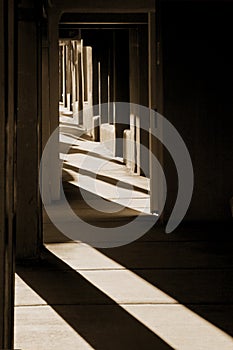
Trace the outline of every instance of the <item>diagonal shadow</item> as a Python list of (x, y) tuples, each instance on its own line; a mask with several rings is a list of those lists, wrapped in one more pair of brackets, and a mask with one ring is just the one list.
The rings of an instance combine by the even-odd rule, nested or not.
[[(166, 235), (156, 228), (152, 228), (146, 235), (139, 240), (127, 245), (115, 248), (99, 249), (103, 254), (134, 272), (147, 281), (175, 299), (199, 315), (227, 333), (233, 336), (233, 248), (232, 223), (202, 223), (185, 224), (176, 229), (176, 231), (170, 235)], [(68, 193), (74, 193), (71, 184)]]
[(123, 180), (120, 180), (109, 176), (97, 174), (95, 172), (88, 169), (84, 169), (80, 168), (77, 166), (71, 165), (67, 163), (64, 163), (63, 166), (64, 169), (67, 169), (75, 171), (78, 173), (79, 171), (82, 175), (86, 175), (94, 179), (96, 179), (107, 183), (112, 185), (120, 187), (124, 189), (127, 189), (135, 191), (146, 194), (148, 194), (149, 191), (140, 187), (136, 186), (137, 185), (132, 185), (128, 183)]
[[(109, 157), (103, 155), (103, 154), (95, 152), (92, 150), (87, 150), (83, 149), (76, 145), (75, 147), (71, 147), (69, 150), (68, 154), (76, 154), (78, 153), (83, 154), (101, 159), (108, 161), (112, 163), (120, 165), (124, 165), (125, 164), (121, 161), (113, 158), (109, 156)], [(64, 153), (66, 151), (66, 147), (64, 147), (65, 142), (64, 141), (60, 141), (59, 145), (59, 149), (60, 153)]]
[(44, 249), (41, 262), (28, 266), (18, 265), (16, 271), (19, 276), (39, 295), (80, 335), (92, 346), (96, 349), (106, 350), (133, 349), (153, 349), (167, 350), (172, 348), (160, 338), (124, 310), (110, 298), (86, 280), (81, 275), (51, 253), (46, 249)]
[[(139, 240), (128, 245), (116, 248), (98, 249), (102, 253), (135, 273), (173, 298), (233, 337), (233, 250), (232, 225), (225, 226), (225, 233), (220, 226), (215, 224), (210, 226), (202, 224), (194, 229), (186, 226), (178, 228), (175, 234), (169, 235), (162, 234), (154, 228), (145, 236)], [(221, 232), (221, 238), (218, 237)]]
[[(175, 232), (170, 235), (166, 235), (153, 228), (141, 239), (128, 245), (116, 248), (99, 249), (103, 254), (127, 268), (175, 299), (182, 304), (187, 306), (191, 310), (233, 337), (233, 249), (232, 222), (226, 223), (201, 223), (191, 223), (179, 227)], [(72, 188), (70, 188), (70, 193), (73, 193)]]

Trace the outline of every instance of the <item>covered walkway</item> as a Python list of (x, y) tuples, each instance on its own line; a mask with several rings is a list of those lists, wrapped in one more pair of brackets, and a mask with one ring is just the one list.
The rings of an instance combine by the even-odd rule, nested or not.
[[(217, 350), (233, 349), (233, 249), (232, 226), (232, 159), (233, 150), (232, 125), (233, 1), (121, 0), (113, 2), (106, 0), (0, 0), (0, 195), (0, 349), (51, 350), (95, 349), (100, 350), (136, 349)], [(175, 128), (186, 145), (193, 164), (195, 183), (192, 199), (182, 224), (171, 234), (165, 235), (163, 223), (171, 217), (180, 185), (177, 173), (177, 164), (170, 150), (166, 150), (164, 138), (154, 140), (144, 133), (135, 112), (130, 110), (125, 119), (126, 129), (120, 128), (114, 108), (109, 115), (101, 108), (93, 121), (100, 127), (107, 123), (111, 132), (116, 121), (116, 137), (128, 135), (129, 139), (153, 151), (162, 166), (167, 181), (167, 196), (162, 222), (148, 230), (145, 235), (128, 244), (108, 249), (93, 247), (83, 240), (73, 240), (54, 226), (44, 211), (39, 189), (41, 155), (45, 145), (59, 125), (59, 103), (76, 113), (89, 104), (88, 93), (92, 90), (92, 106), (121, 102), (140, 105), (162, 114)], [(158, 216), (162, 196), (154, 196), (155, 202), (148, 198), (159, 189), (160, 178), (153, 176), (150, 158), (145, 157), (144, 171), (140, 150), (135, 147), (130, 160), (141, 158), (136, 169), (133, 161), (132, 172), (143, 173), (155, 184), (149, 188), (147, 178), (129, 174), (129, 164), (123, 165), (124, 153), (116, 149), (116, 159), (97, 142), (93, 143), (86, 137), (81, 139), (78, 128), (70, 125), (71, 113), (67, 113), (61, 125), (60, 156), (63, 161), (63, 187), (68, 201), (75, 214), (96, 229), (102, 227), (107, 233), (117, 226), (124, 234), (126, 225), (142, 213), (143, 224)], [(58, 201), (60, 197), (59, 157), (56, 136), (55, 155), (47, 159), (49, 172), (48, 201)], [(88, 66), (87, 60), (70, 60), (71, 49), (65, 48), (67, 41), (84, 46), (83, 59), (90, 47), (93, 51), (93, 90), (90, 83), (83, 86), (83, 74)], [(64, 148), (72, 139), (76, 142), (66, 156)], [(54, 207), (54, 213), (58, 220), (66, 219), (65, 213), (58, 214)], [(150, 131), (159, 126), (155, 123), (146, 123)], [(73, 63), (67, 71), (63, 69), (66, 62)], [(87, 233), (76, 224), (78, 232)], [(101, 137), (92, 137), (96, 142)]]

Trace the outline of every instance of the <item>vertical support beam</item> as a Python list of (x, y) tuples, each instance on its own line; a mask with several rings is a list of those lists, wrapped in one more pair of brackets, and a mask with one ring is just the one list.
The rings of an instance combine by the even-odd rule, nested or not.
[(79, 109), (78, 105), (79, 95), (79, 41), (76, 40), (75, 43), (75, 74), (76, 98), (75, 109), (75, 113), (77, 113)]
[(136, 116), (136, 128), (135, 126), (136, 132), (135, 131), (136, 135), (136, 163), (137, 165), (136, 170), (136, 174), (139, 175), (140, 175), (140, 166), (141, 168), (140, 160), (141, 162), (140, 155), (140, 142), (141, 144), (140, 139), (140, 117), (138, 116)]
[(43, 150), (47, 142), (51, 132), (50, 129), (50, 124), (49, 119), (50, 115), (49, 100), (49, 53), (48, 42), (47, 38), (43, 38), (42, 43), (42, 148)]
[(84, 93), (84, 84), (83, 65), (83, 42), (81, 39), (77, 46), (77, 55), (78, 63), (77, 61), (78, 67), (78, 71), (77, 69), (78, 75), (78, 96), (77, 94), (78, 102), (78, 106), (79, 118), (78, 122), (81, 126), (83, 123), (83, 111)]
[(134, 28), (133, 30), (133, 28), (129, 30), (129, 46), (130, 44), (129, 51), (130, 58), (129, 61), (130, 63), (129, 68), (130, 88), (130, 101), (131, 103), (140, 104), (139, 87), (139, 73), (140, 69), (139, 60), (139, 49), (138, 34), (138, 30)]
[(62, 46), (59, 45), (59, 102), (61, 102), (63, 98), (62, 96), (63, 80), (62, 63)]
[(135, 158), (135, 148), (136, 144), (135, 140), (136, 134), (135, 130), (136, 122), (136, 115), (130, 113), (130, 147), (130, 170), (131, 174), (134, 174), (135, 168), (136, 159)]
[[(162, 179), (155, 164), (153, 164), (151, 154), (154, 154), (162, 166), (162, 150), (160, 142), (156, 138), (152, 137), (152, 132), (156, 127), (158, 131), (162, 132), (162, 125), (159, 125), (155, 113), (152, 112), (150, 118), (150, 184), (150, 211), (153, 213), (157, 213), (161, 214), (161, 204), (163, 201), (163, 192)], [(158, 83), (157, 68), (156, 64), (158, 59), (156, 50), (157, 46), (156, 33), (156, 16), (155, 12), (150, 12), (148, 15), (148, 49), (149, 85), (149, 109), (157, 111), (158, 107)]]
[(98, 62), (98, 98), (99, 110), (100, 122), (100, 126), (101, 124), (101, 64), (102, 63)]
[(15, 85), (16, 81), (15, 76), (15, 50), (14, 46), (15, 34), (15, 7), (14, 0), (0, 0), (0, 94), (1, 98), (0, 111), (0, 192), (1, 193), (0, 200), (0, 349), (13, 349), (13, 333), (14, 311), (14, 257), (15, 209), (15, 205), (14, 201), (15, 195), (14, 177), (15, 149), (16, 102)]
[(156, 95), (157, 91), (156, 80), (156, 22), (155, 24), (156, 17), (155, 12), (149, 12), (148, 15), (148, 77), (149, 89), (148, 93), (149, 95), (149, 108), (154, 109), (156, 108)]
[[(49, 51), (49, 108), (50, 124), (50, 128), (51, 134), (59, 125), (59, 34), (58, 30), (59, 20), (59, 12), (56, 11), (56, 9), (50, 8), (48, 11), (48, 29)], [(60, 180), (58, 172), (54, 170), (58, 169), (59, 159), (59, 136), (57, 133), (57, 142), (54, 146), (56, 154), (55, 158), (50, 159), (50, 172), (52, 180), (51, 185), (51, 200), (59, 200), (60, 196)]]
[[(44, 37), (42, 41), (42, 150), (44, 149), (51, 133), (50, 126), (50, 117), (49, 94), (49, 52), (48, 41), (47, 37)], [(43, 196), (48, 204), (51, 200), (50, 188), (48, 184), (46, 190), (43, 186), (44, 191)], [(47, 169), (50, 165), (50, 163), (49, 159), (46, 159), (46, 165)], [(49, 180), (45, 183), (49, 184)]]
[(84, 99), (85, 102), (89, 108), (93, 105), (93, 92), (92, 94), (93, 88), (93, 73), (92, 54), (92, 47), (89, 46), (85, 46), (83, 49), (84, 65), (84, 92), (85, 90)]
[(63, 107), (66, 107), (66, 67), (65, 52), (66, 48), (65, 50), (65, 44), (63, 44), (62, 47), (62, 91), (63, 103)]
[[(157, 35), (156, 56), (157, 84), (158, 87), (156, 92), (157, 98), (156, 96), (157, 104), (157, 109), (160, 114), (163, 114), (164, 110), (163, 89), (163, 57), (162, 53), (163, 49), (162, 34), (162, 21), (161, 16), (162, 18), (161, 7), (161, 0), (157, 0), (156, 3), (156, 25)], [(160, 151), (161, 155), (161, 159), (163, 159), (163, 154), (162, 147)]]
[(69, 112), (71, 109), (71, 43), (69, 40), (66, 44), (66, 80), (67, 104), (67, 108)]
[[(116, 102), (128, 102), (130, 97), (129, 95), (130, 91), (129, 86), (129, 31), (124, 29), (124, 30), (115, 31), (115, 83), (115, 94)], [(115, 131), (116, 139), (123, 139), (123, 134), (125, 127), (129, 125), (130, 110), (129, 106), (128, 108), (123, 110), (120, 105), (116, 105), (116, 118)], [(123, 153), (123, 142), (116, 142), (116, 155), (122, 157)], [(124, 112), (124, 124), (119, 123), (117, 116), (122, 114)]]
[(112, 76), (113, 84), (113, 125), (115, 125), (116, 121), (116, 104), (115, 106), (116, 98), (116, 36), (115, 31), (113, 31), (113, 35), (112, 40), (113, 44), (113, 74), (112, 72), (113, 78)]
[(84, 70), (83, 68), (84, 78), (84, 97), (83, 114), (83, 118), (84, 126), (88, 132), (88, 134), (91, 134), (92, 124), (93, 114), (92, 110), (93, 102), (92, 92), (93, 88), (92, 78), (93, 79), (92, 57), (92, 47), (88, 46), (84, 46), (86, 47), (83, 47), (83, 64)]
[[(139, 66), (140, 68), (139, 59), (139, 52), (138, 33), (137, 29), (129, 29), (129, 53), (130, 57), (129, 61), (130, 63), (129, 67), (130, 87), (130, 102), (136, 104), (140, 104), (139, 83)], [(136, 164), (136, 172), (139, 176), (140, 172), (140, 129), (138, 130), (140, 127), (139, 117), (133, 115), (134, 118), (130, 117), (130, 126), (132, 137), (132, 142), (136, 142), (135, 147), (132, 147), (132, 167), (131, 171), (134, 172), (135, 170), (135, 162)], [(130, 110), (131, 115), (134, 111)], [(138, 126), (136, 124), (139, 124)]]
[(80, 107), (79, 109), (80, 111), (83, 110), (84, 100), (84, 68), (84, 58), (83, 45), (83, 41), (81, 38), (81, 43), (80, 48), (81, 52), (80, 59), (80, 93)]
[[(78, 63), (79, 57), (78, 49), (78, 45), (79, 41), (75, 40), (72, 40), (71, 42), (72, 54), (72, 101), (73, 105), (72, 106), (73, 116), (74, 120), (78, 123), (78, 107), (79, 89), (79, 80)], [(65, 68), (67, 66), (64, 66), (64, 70)]]
[(71, 64), (71, 68), (72, 86), (72, 109), (74, 113), (75, 107), (75, 103), (77, 99), (76, 96), (76, 79), (75, 62), (75, 42), (73, 41), (71, 41), (71, 59), (72, 57)]
[(110, 72), (108, 72), (108, 77), (107, 77), (108, 79), (108, 83), (107, 81), (108, 87), (108, 123), (111, 123), (110, 110)]
[(41, 70), (40, 66), (41, 62), (40, 34), (37, 17), (29, 19), (22, 17), (18, 23), (18, 98), (17, 153), (17, 202), (16, 211), (17, 215), (16, 226), (17, 230), (16, 245), (17, 258), (21, 259), (30, 258), (37, 258), (40, 253), (40, 248), (42, 243), (41, 212), (40, 199), (38, 185), (38, 178), (39, 174), (38, 169), (41, 149), (40, 142), (40, 133), (41, 97), (41, 92), (40, 80)]
[[(156, 110), (156, 88), (157, 90), (156, 81), (156, 25), (155, 21), (156, 17), (154, 12), (149, 12), (148, 15), (148, 83), (149, 87), (148, 91), (149, 103), (149, 108), (152, 110)], [(152, 112), (150, 115), (150, 137), (149, 141), (150, 155), (150, 170), (150, 211), (153, 213), (158, 212), (159, 208), (159, 185), (158, 170), (156, 166), (153, 161), (152, 154), (158, 159), (158, 142), (152, 135), (153, 130), (157, 127), (154, 113)]]
[[(160, 0), (156, 0), (156, 29), (157, 33), (156, 38), (157, 36), (156, 49), (156, 83), (157, 87), (156, 92), (156, 97), (157, 109), (158, 113), (163, 114), (163, 68), (162, 49), (162, 45), (161, 22), (161, 12), (160, 8), (161, 4)], [(158, 176), (158, 186), (160, 190), (159, 193), (158, 200), (159, 212), (164, 200), (164, 196), (165, 194), (163, 190), (162, 184), (163, 178)], [(162, 168), (164, 164), (163, 159), (163, 144), (157, 141), (157, 156)], [(157, 121), (157, 126), (160, 132), (160, 138), (163, 134), (163, 127), (162, 122)], [(160, 213), (160, 220), (163, 221), (163, 213)]]

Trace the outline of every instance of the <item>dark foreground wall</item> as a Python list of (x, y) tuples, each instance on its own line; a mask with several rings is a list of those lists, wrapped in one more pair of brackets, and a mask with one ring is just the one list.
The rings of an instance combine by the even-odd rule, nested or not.
[[(231, 218), (229, 200), (233, 195), (233, 95), (233, 2), (229, 1), (205, 1), (161, 1), (164, 72), (164, 114), (175, 126), (182, 136), (188, 147), (193, 162), (195, 179), (195, 187), (192, 202), (186, 217), (189, 220), (224, 220)], [(165, 217), (167, 217), (172, 209), (177, 191), (177, 177), (174, 164), (166, 152), (165, 157), (165, 171), (168, 183), (168, 192), (169, 192)]]

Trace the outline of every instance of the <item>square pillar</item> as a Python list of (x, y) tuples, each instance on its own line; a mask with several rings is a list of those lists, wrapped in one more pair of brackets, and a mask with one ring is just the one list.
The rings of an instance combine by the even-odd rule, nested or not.
[(14, 4), (14, 0), (0, 0), (0, 94), (1, 98), (0, 109), (0, 191), (0, 284), (0, 349), (13, 349), (14, 298), (14, 254), (15, 246), (14, 242), (15, 232), (15, 144), (16, 135), (15, 131), (16, 117), (15, 86), (15, 70), (14, 29), (15, 25)]

